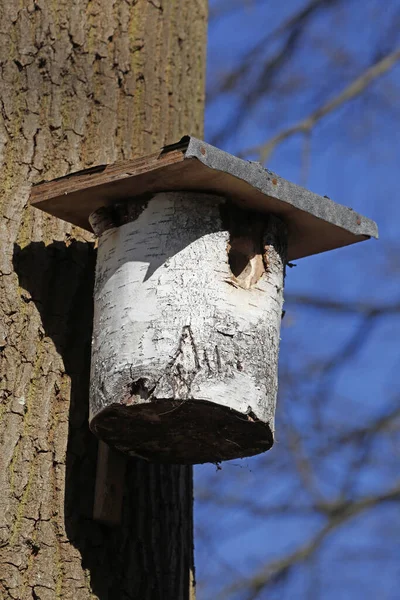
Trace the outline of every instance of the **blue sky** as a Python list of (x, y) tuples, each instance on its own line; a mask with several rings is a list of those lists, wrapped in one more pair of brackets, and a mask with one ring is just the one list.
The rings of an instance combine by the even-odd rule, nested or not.
[[(301, 170), (303, 141), (298, 135), (279, 146), (266, 165), (284, 177), (357, 210), (378, 222), (381, 238), (298, 261), (297, 267), (289, 270), (286, 282), (286, 295), (303, 294), (339, 300), (387, 305), (400, 300), (399, 277), (400, 267), (398, 229), (400, 210), (398, 199), (399, 113), (396, 103), (400, 80), (399, 66), (373, 84), (363, 98), (350, 103), (324, 119), (313, 131), (307, 178)], [(279, 441), (279, 423), (285, 421), (285, 410), (299, 427), (307, 430), (307, 450), (317, 449), (332, 424), (344, 431), (377, 417), (399, 402), (400, 340), (400, 315), (377, 319), (356, 354), (329, 378), (318, 376), (318, 365), (339, 351), (362, 323), (359, 317), (303, 308), (287, 302), (282, 334), (280, 364), (281, 374), (299, 372), (299, 385), (295, 394), (288, 385), (281, 390), (277, 438), (273, 451), (262, 457), (222, 464), (221, 472), (211, 465), (196, 468), (197, 490), (212, 489), (218, 498), (247, 497), (266, 507), (293, 499), (293, 492), (301, 500), (301, 486), (290, 470), (279, 469), (289, 461)], [(362, 3), (351, 0), (337, 13), (324, 13), (314, 19), (305, 42), (272, 91), (247, 114), (238, 130), (233, 128), (219, 146), (235, 154), (269, 139), (275, 132), (307, 115), (321, 102), (335, 94), (374, 60), (374, 52), (390, 50), (397, 37), (390, 30), (398, 16), (399, 3), (370, 0)], [(400, 569), (400, 514), (391, 504), (356, 519), (330, 535), (310, 567), (297, 569), (276, 591), (278, 598), (397, 599)], [(196, 544), (200, 600), (207, 600), (228, 582), (251, 572), (271, 558), (292, 550), (322, 524), (316, 514), (255, 517), (240, 507), (221, 507), (199, 500), (196, 504), (197, 539)], [(226, 70), (235, 65), (244, 52), (306, 3), (292, 0), (285, 2), (248, 2), (246, 7), (209, 24), (208, 81), (210, 91)], [(378, 439), (359, 464), (353, 494), (383, 489), (396, 479), (394, 453), (386, 439)], [(343, 482), (353, 449), (344, 447), (317, 464), (319, 487), (331, 498)], [(207, 105), (205, 139), (210, 142), (239, 105), (237, 97), (231, 93)], [(296, 84), (296, 72), (304, 83), (284, 97), (285, 77)], [(327, 70), (329, 52), (338, 54), (338, 61)], [(313, 361), (314, 372), (304, 382), (304, 370)], [(274, 591), (258, 598), (275, 598)]]

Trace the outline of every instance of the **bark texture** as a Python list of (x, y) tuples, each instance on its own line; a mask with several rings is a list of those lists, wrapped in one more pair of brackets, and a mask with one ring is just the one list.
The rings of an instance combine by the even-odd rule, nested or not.
[(32, 599), (189, 599), (192, 573), (191, 521), (192, 483), (190, 468), (153, 466), (133, 458), (126, 481), (123, 525), (112, 530), (91, 521), (97, 443), (87, 426), (92, 301), (95, 254), (91, 236), (27, 206), (31, 183), (60, 176), (74, 170), (145, 154), (190, 132), (201, 137), (207, 0), (187, 2), (176, 0), (48, 0), (4, 0), (0, 5), (0, 159), (1, 163), (0, 210), (0, 398), (0, 598), (21, 600)]
[[(96, 274), (90, 405), (91, 428), (104, 440), (120, 450), (153, 459), (174, 463), (214, 462), (257, 454), (272, 446), (277, 388), (277, 370), (283, 295), (286, 238), (285, 226), (274, 218), (240, 210), (219, 197), (190, 192), (158, 193), (147, 202), (133, 200), (129, 207), (102, 209), (90, 217), (94, 228), (100, 235)], [(110, 228), (110, 217), (124, 224)]]

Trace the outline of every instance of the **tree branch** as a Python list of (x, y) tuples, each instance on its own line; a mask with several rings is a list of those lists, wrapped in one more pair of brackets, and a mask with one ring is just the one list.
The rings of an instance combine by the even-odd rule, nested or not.
[(400, 47), (370, 67), (335, 97), (322, 106), (317, 109), (307, 117), (277, 134), (265, 144), (259, 145), (248, 149), (242, 153), (247, 155), (258, 153), (260, 157), (260, 162), (265, 162), (277, 145), (292, 136), (298, 133), (302, 133), (306, 134), (310, 132), (317, 122), (340, 106), (360, 95), (373, 82), (391, 69), (400, 59)]
[[(259, 98), (270, 90), (276, 77), (293, 56), (311, 19), (319, 10), (339, 4), (342, 0), (311, 0), (307, 5), (273, 31), (266, 34), (246, 54), (242, 59), (239, 67), (225, 77), (215, 90), (209, 93), (207, 100), (211, 101), (220, 94), (232, 92), (238, 85), (242, 93), (242, 99), (234, 115), (222, 129), (213, 136), (211, 142), (216, 145), (220, 145), (224, 139), (233, 129), (237, 130)], [(284, 38), (282, 44), (274, 53), (262, 62), (259, 57), (267, 45), (280, 37)], [(244, 85), (244, 79), (247, 74), (252, 72), (255, 63), (261, 65), (255, 82), (250, 85)], [(243, 89), (248, 91), (243, 93)]]
[(239, 581), (224, 589), (220, 596), (221, 600), (229, 597), (233, 594), (248, 589), (250, 590), (245, 600), (256, 600), (264, 589), (270, 584), (287, 576), (292, 568), (297, 564), (310, 558), (321, 545), (330, 532), (334, 530), (346, 522), (378, 504), (400, 500), (400, 485), (399, 485), (384, 493), (366, 497), (354, 502), (345, 501), (324, 506), (325, 511), (329, 518), (328, 522), (318, 533), (292, 553), (267, 565), (257, 574), (251, 578)]
[(361, 302), (356, 303), (330, 299), (321, 297), (314, 297), (298, 294), (288, 294), (285, 299), (286, 303), (291, 303), (314, 309), (323, 310), (327, 310), (342, 313), (360, 315), (371, 318), (374, 318), (400, 313), (400, 301), (388, 305), (378, 306), (373, 304)]

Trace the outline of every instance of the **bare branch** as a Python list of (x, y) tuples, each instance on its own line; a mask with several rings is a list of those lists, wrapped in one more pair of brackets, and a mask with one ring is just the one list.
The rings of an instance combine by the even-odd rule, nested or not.
[(397, 429), (396, 420), (400, 418), (400, 407), (395, 406), (392, 410), (385, 414), (372, 420), (364, 426), (352, 429), (341, 434), (330, 437), (329, 436), (327, 442), (319, 451), (319, 455), (322, 456), (329, 454), (333, 449), (345, 444), (363, 444), (366, 439), (371, 439), (373, 436), (392, 431)]
[(295, 565), (308, 559), (317, 551), (328, 534), (346, 522), (373, 507), (384, 503), (398, 501), (400, 497), (400, 484), (383, 494), (372, 495), (353, 502), (347, 501), (326, 505), (325, 510), (329, 517), (327, 524), (314, 536), (298, 549), (284, 557), (269, 564), (257, 574), (251, 578), (238, 581), (224, 590), (220, 596), (221, 600), (229, 597), (233, 594), (243, 590), (250, 589), (245, 600), (256, 600), (264, 589), (270, 584), (285, 577)]
[[(318, 503), (314, 504), (293, 505), (292, 503), (283, 502), (276, 504), (261, 505), (249, 499), (238, 496), (230, 495), (217, 496), (208, 489), (204, 488), (197, 491), (196, 498), (197, 502), (207, 503), (217, 507), (226, 509), (231, 508), (236, 509), (240, 509), (254, 516), (264, 519), (271, 517), (275, 517), (283, 515), (288, 518), (290, 517), (309, 516), (314, 514), (314, 512), (319, 505)], [(326, 506), (322, 501), (321, 506)]]
[(341, 92), (335, 97), (322, 106), (317, 109), (304, 119), (282, 131), (275, 136), (265, 144), (248, 149), (243, 154), (259, 154), (261, 162), (265, 162), (278, 144), (292, 136), (298, 133), (308, 134), (318, 121), (335, 110), (340, 106), (360, 95), (368, 86), (391, 69), (400, 59), (400, 47), (387, 55), (365, 71)]
[(319, 297), (314, 297), (298, 294), (288, 294), (286, 297), (286, 303), (291, 303), (314, 309), (331, 311), (350, 314), (361, 315), (366, 317), (373, 318), (392, 315), (400, 312), (400, 301), (387, 305), (379, 306), (372, 304), (361, 302), (355, 303)]
[[(288, 37), (283, 47), (278, 54), (279, 56), (288, 49), (287, 46), (293, 33), (300, 34), (310, 19), (319, 9), (339, 4), (342, 0), (311, 0), (308, 4), (281, 24), (274, 30), (268, 33), (264, 36), (251, 48), (245, 53), (240, 62), (238, 67), (232, 72), (227, 74), (219, 84), (216, 90), (209, 95), (210, 100), (220, 93), (232, 91), (235, 85), (242, 86), (244, 76), (249, 70), (258, 56), (265, 48), (268, 44), (277, 40), (282, 36), (287, 35)], [(276, 60), (276, 54), (267, 62), (272, 63)]]
[(319, 489), (317, 480), (312, 463), (307, 454), (300, 435), (293, 424), (287, 418), (284, 422), (288, 443), (288, 447), (290, 451), (299, 476), (303, 484), (303, 487), (308, 490), (315, 504), (323, 503), (323, 496)]
[(208, 101), (212, 100), (219, 94), (233, 91), (237, 85), (243, 90), (244, 76), (251, 72), (256, 59), (264, 51), (267, 44), (282, 37), (283, 39), (281, 46), (270, 56), (265, 60), (255, 82), (250, 86), (240, 101), (240, 105), (232, 118), (210, 141), (218, 146), (233, 127), (236, 130), (262, 95), (266, 94), (271, 88), (276, 77), (293, 56), (311, 19), (320, 9), (330, 7), (338, 4), (343, 0), (311, 0), (308, 4), (273, 31), (268, 33), (253, 46), (241, 60), (239, 67), (225, 77), (215, 90), (211, 91), (208, 97)]

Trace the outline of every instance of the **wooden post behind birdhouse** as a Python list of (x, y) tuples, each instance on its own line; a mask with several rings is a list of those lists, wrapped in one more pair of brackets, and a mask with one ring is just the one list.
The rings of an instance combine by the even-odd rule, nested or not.
[(274, 418), (277, 389), (277, 368), (282, 308), (286, 246), (286, 227), (277, 217), (239, 209), (223, 197), (193, 192), (166, 192), (100, 209), (91, 214), (90, 222), (99, 239), (94, 301), (95, 305), (90, 400), (90, 421), (92, 430), (104, 441), (121, 451), (155, 460), (176, 463), (213, 462), (256, 454), (270, 448), (273, 442)]

